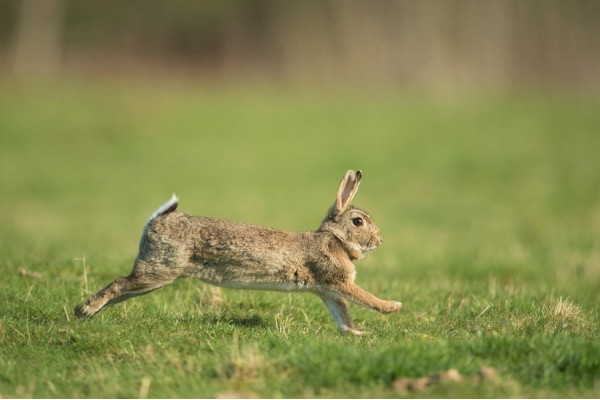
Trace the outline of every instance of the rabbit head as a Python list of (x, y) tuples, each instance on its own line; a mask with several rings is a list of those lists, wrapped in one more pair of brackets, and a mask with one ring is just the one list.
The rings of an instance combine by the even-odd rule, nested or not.
[(359, 259), (368, 251), (373, 250), (381, 244), (382, 239), (378, 228), (369, 214), (363, 210), (356, 208), (350, 204), (356, 193), (362, 177), (362, 172), (349, 170), (344, 176), (339, 186), (335, 202), (328, 212), (318, 231), (332, 233), (341, 243), (351, 259)]

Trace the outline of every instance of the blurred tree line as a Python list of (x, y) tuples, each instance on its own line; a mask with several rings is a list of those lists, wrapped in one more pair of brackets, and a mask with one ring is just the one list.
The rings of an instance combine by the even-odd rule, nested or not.
[(0, 69), (22, 76), (54, 76), (75, 71), (114, 73), (130, 69), (154, 72), (183, 72), (207, 78), (241, 79), (254, 78), (288, 82), (356, 82), (382, 85), (411, 84), (439, 87), (469, 84), (510, 86), (547, 84), (578, 87), (597, 86), (600, 82), (600, 0), (304, 0), (300, 1), (268, 0), (171, 1), (129, 0), (80, 1), (76, 0), (0, 0)]

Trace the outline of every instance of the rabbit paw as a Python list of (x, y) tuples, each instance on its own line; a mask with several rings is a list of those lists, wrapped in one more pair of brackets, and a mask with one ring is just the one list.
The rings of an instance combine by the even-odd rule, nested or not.
[(74, 313), (79, 320), (82, 320), (87, 319), (93, 316), (94, 314), (91, 309), (87, 304), (83, 303), (84, 304), (80, 304), (75, 307)]
[(396, 312), (401, 310), (403, 305), (402, 304), (401, 302), (393, 301), (389, 301), (386, 306), (383, 310), (384, 313), (389, 313)]
[(369, 333), (365, 331), (361, 331), (353, 328), (347, 328), (343, 329), (344, 333), (349, 333), (356, 336), (360, 336), (368, 334)]

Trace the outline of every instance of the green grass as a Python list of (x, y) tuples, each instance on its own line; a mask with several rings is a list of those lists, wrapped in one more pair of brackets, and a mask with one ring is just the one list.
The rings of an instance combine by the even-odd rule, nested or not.
[[(229, 392), (266, 397), (600, 397), (600, 156), (600, 102), (538, 95), (478, 96), (440, 101), (409, 94), (321, 93), (219, 89), (178, 83), (67, 83), (45, 87), (24, 87), (0, 81), (0, 397), (209, 397)], [(297, 231), (314, 229), (334, 199), (336, 187), (345, 169), (362, 168), (365, 177), (354, 203), (372, 213), (386, 240), (378, 251), (357, 263), (357, 283), (382, 298), (400, 300), (406, 305), (401, 313), (385, 316), (352, 305), (351, 312), (359, 329), (370, 331), (368, 337), (341, 336), (320, 300), (308, 294), (216, 290), (198, 281), (183, 280), (150, 295), (116, 305), (88, 323), (74, 321), (73, 306), (131, 268), (144, 220), (175, 191), (181, 199), (180, 209), (191, 214), (214, 216)], [(435, 386), (423, 392), (395, 392), (392, 384), (397, 377), (418, 377), (455, 367), (465, 376), (474, 375), (482, 365), (496, 368), (500, 381), (477, 383), (471, 380)]]

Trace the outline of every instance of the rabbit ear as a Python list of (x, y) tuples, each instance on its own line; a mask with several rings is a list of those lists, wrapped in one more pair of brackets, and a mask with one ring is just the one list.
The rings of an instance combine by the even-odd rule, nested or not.
[(356, 171), (348, 170), (340, 183), (337, 193), (336, 203), (334, 209), (334, 215), (339, 215), (345, 211), (346, 211), (357, 191), (362, 177), (362, 172), (359, 170)]

